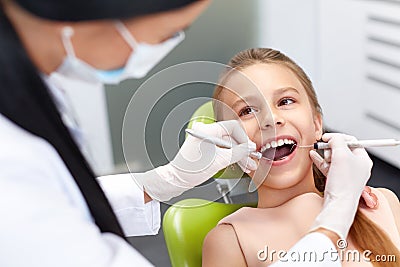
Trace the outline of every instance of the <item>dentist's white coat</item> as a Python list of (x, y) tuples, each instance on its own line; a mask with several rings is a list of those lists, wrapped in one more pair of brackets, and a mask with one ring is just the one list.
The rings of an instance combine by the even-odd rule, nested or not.
[[(48, 266), (67, 267), (94, 266), (98, 267), (141, 266), (151, 266), (151, 264), (125, 241), (116, 235), (108, 233), (101, 233), (94, 222), (86, 203), (79, 189), (70, 173), (54, 148), (42, 139), (29, 133), (16, 125), (0, 114), (0, 254), (8, 257), (0, 256), (0, 266), (9, 267), (22, 266), (44, 267)], [(129, 174), (100, 177), (99, 181), (111, 204), (124, 231), (127, 236), (153, 234), (157, 233), (160, 226), (160, 214), (159, 203), (154, 200), (144, 205), (143, 198), (143, 191), (134, 183)]]

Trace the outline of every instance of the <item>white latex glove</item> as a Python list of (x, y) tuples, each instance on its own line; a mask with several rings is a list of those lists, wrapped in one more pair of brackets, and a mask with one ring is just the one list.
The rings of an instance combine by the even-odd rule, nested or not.
[(255, 151), (256, 145), (248, 137), (240, 125), (238, 121), (230, 120), (209, 124), (199, 123), (195, 123), (192, 128), (194, 131), (198, 131), (214, 137), (221, 138), (232, 143), (233, 148), (229, 149), (219, 147), (189, 135), (173, 160), (168, 164), (142, 174), (132, 174), (136, 180), (152, 198), (161, 201), (165, 201), (181, 194), (185, 191), (208, 180), (220, 170), (234, 163), (238, 162), (242, 169), (246, 172), (257, 169), (257, 165), (255, 161), (249, 157), (250, 152)]
[(345, 143), (348, 141), (357, 141), (354, 137), (342, 134), (332, 133), (327, 133), (322, 136), (323, 141), (328, 142), (331, 148), (330, 163), (323, 161), (319, 155), (314, 151), (310, 151), (310, 155), (316, 166), (326, 173), (327, 179), (324, 195), (324, 204), (321, 212), (317, 217), (311, 230), (322, 228), (330, 230), (338, 234), (340, 238), (345, 239), (353, 222), (358, 206), (360, 197), (371, 174), (372, 162), (364, 148), (357, 148), (350, 150)]
[[(310, 156), (315, 164), (325, 177), (326, 176), (327, 176), (329, 170), (331, 159), (331, 149), (326, 149), (322, 152), (324, 152), (324, 156), (323, 158), (315, 151), (310, 151)], [(374, 194), (369, 186), (365, 186), (361, 196), (363, 201), (363, 204), (367, 207), (371, 209), (377, 209), (379, 205), (377, 196)], [(350, 139), (354, 140), (356, 139), (352, 138)]]

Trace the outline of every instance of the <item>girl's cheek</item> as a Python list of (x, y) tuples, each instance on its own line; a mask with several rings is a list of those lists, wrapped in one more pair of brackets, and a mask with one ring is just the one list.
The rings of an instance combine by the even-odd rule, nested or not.
[(259, 131), (259, 127), (257, 123), (258, 122), (246, 121), (242, 122), (242, 124), (247, 135), (252, 139), (257, 132)]

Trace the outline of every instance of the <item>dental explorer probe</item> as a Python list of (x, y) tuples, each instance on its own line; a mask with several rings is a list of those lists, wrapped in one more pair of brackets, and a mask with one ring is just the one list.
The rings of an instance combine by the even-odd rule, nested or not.
[[(380, 147), (395, 146), (400, 145), (400, 141), (395, 139), (375, 139), (371, 140), (365, 140), (351, 141), (345, 142), (349, 148), (361, 148), (376, 147)], [(232, 148), (231, 143), (222, 139), (204, 134), (205, 133), (195, 132), (191, 129), (186, 129), (185, 132), (197, 138), (224, 148)], [(296, 146), (299, 148), (327, 149), (330, 149), (329, 143), (323, 142), (317, 142), (310, 145), (293, 145), (292, 150)], [(251, 158), (260, 159), (263, 157), (261, 152), (254, 151), (250, 153)]]
[[(231, 148), (233, 147), (231, 143), (225, 140), (215, 137), (206, 135), (206, 134), (200, 132), (196, 132), (191, 129), (187, 129), (184, 131), (192, 136), (205, 141), (206, 142), (217, 145), (218, 147), (227, 148)], [(257, 159), (261, 159), (262, 157), (262, 153), (254, 151), (249, 154), (250, 157)]]
[[(373, 140), (366, 140), (350, 141), (346, 142), (347, 146), (350, 148), (361, 148), (376, 147), (395, 146), (400, 145), (400, 141), (399, 141), (395, 139), (375, 139)], [(306, 147), (317, 149), (330, 149), (329, 144), (324, 142), (316, 142), (315, 144), (309, 145), (297, 146), (300, 148), (308, 148)]]

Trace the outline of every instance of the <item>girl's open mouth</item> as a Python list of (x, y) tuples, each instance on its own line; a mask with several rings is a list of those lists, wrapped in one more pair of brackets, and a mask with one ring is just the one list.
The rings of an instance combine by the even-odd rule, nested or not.
[(262, 153), (263, 157), (275, 161), (273, 162), (282, 161), (286, 159), (291, 155), (292, 155), (296, 148), (297, 144), (296, 140), (293, 140), (295, 139), (288, 137), (284, 137), (286, 138), (278, 138), (265, 144), (265, 145), (261, 147), (260, 152)]

